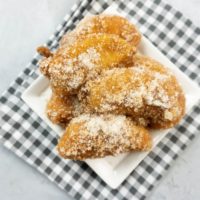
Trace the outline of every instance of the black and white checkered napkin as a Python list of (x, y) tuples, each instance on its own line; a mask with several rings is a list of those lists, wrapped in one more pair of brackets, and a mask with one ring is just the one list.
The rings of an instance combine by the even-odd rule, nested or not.
[[(36, 70), (39, 57), (37, 54), (28, 66), (11, 85), (7, 91), (5, 91), (0, 99), (1, 111), (1, 120), (0, 118), (1, 129), (0, 136), (5, 146), (49, 178), (53, 182), (77, 199), (144, 199), (168, 169), (172, 163), (178, 156), (182, 150), (184, 150), (200, 129), (200, 104), (196, 105), (184, 119), (180, 125), (172, 130), (159, 144), (138, 166), (117, 190), (113, 190), (108, 186), (83, 162), (67, 161), (58, 157), (52, 149), (56, 146), (57, 140), (51, 130), (20, 98), (23, 91), (37, 78), (38, 74)], [(181, 13), (176, 11), (170, 6), (158, 0), (138, 1), (139, 0), (125, 1), (111, 1), (83, 0), (73, 7), (71, 13), (67, 15), (62, 23), (46, 44), (51, 48), (55, 48), (59, 40), (64, 33), (74, 27), (77, 22), (85, 15), (89, 12), (98, 13), (102, 11), (112, 4), (117, 4), (119, 12), (124, 13), (127, 18), (132, 18), (142, 33), (148, 37), (160, 50), (188, 76), (200, 85), (200, 62), (199, 58), (200, 50), (200, 29), (195, 27), (190, 20), (183, 17)]]

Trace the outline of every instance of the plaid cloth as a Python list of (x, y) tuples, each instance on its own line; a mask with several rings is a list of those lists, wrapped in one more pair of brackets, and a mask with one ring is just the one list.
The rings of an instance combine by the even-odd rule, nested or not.
[[(0, 115), (1, 115), (0, 122), (1, 126), (0, 137), (4, 145), (55, 183), (76, 199), (145, 199), (149, 193), (178, 156), (182, 150), (184, 150), (200, 129), (200, 104), (196, 105), (185, 117), (181, 124), (175, 128), (152, 151), (139, 165), (116, 191), (108, 187), (84, 162), (77, 162), (65, 160), (58, 157), (54, 150), (57, 140), (49, 127), (34, 113), (30, 109), (20, 98), (22, 92), (38, 77), (37, 64), (40, 58), (37, 54), (31, 62), (3, 94), (0, 99), (1, 110)], [(47, 46), (51, 48), (56, 48), (60, 39), (65, 32), (73, 28), (77, 22), (89, 12), (94, 13), (100, 13), (111, 4), (117, 4), (118, 10), (139, 27), (140, 31), (150, 39), (176, 66), (197, 83), (200, 84), (200, 61), (197, 56), (200, 52), (200, 29), (195, 27), (190, 20), (184, 18), (180, 12), (176, 11), (170, 6), (158, 0), (139, 1), (135, 0), (129, 1), (109, 1), (85, 0), (80, 2), (72, 8), (71, 12), (58, 27), (55, 33), (47, 42)]]

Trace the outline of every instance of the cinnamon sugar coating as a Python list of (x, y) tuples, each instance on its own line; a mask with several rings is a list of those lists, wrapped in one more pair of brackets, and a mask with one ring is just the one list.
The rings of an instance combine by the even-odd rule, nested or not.
[(71, 44), (75, 41), (80, 38), (84, 38), (86, 35), (94, 33), (102, 33), (113, 34), (117, 35), (128, 42), (132, 45), (137, 47), (141, 39), (141, 35), (135, 26), (126, 19), (122, 17), (116, 15), (112, 15), (100, 14), (102, 15), (97, 15), (85, 17), (77, 26), (75, 30), (63, 36), (60, 43), (61, 46), (67, 46)]
[(60, 155), (65, 158), (76, 160), (83, 160), (89, 158), (97, 158), (104, 157), (110, 155), (114, 155), (127, 152), (141, 151), (150, 150), (152, 143), (151, 137), (149, 133), (145, 128), (135, 125), (133, 121), (127, 117), (118, 115), (80, 115), (80, 116), (71, 120), (59, 142), (57, 148)]
[(47, 104), (46, 111), (48, 117), (53, 123), (58, 124), (64, 127), (65, 127), (72, 118), (80, 115), (83, 111), (82, 104), (81, 104), (76, 96), (63, 96), (52, 93), (52, 95), (50, 99)]
[(131, 116), (134, 121), (143, 126), (147, 126), (153, 128), (168, 128), (177, 124), (185, 113), (185, 98), (183, 92), (174, 75), (160, 64), (155, 65), (157, 62), (147, 58), (148, 62), (143, 62), (139, 60), (137, 65), (130, 68), (117, 68), (109, 70), (105, 72), (95, 80), (89, 80), (79, 94), (79, 98), (85, 103), (85, 107), (89, 108), (91, 112), (98, 113), (106, 113), (123, 114)]
[(55, 54), (51, 57), (46, 58), (40, 62), (40, 67), (41, 71), (45, 76), (49, 77), (51, 85), (55, 89), (61, 90), (67, 94), (75, 94), (86, 81), (89, 78), (94, 77), (103, 70), (115, 67), (127, 67), (133, 64), (133, 59), (132, 58), (135, 53), (135, 48), (128, 43), (117, 35), (109, 34), (94, 34), (88, 35), (82, 40), (78, 40), (71, 46), (64, 47), (60, 47)]

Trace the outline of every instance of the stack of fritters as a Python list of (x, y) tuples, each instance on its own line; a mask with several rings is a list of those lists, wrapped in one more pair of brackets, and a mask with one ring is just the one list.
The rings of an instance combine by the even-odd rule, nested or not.
[(171, 127), (177, 124), (185, 113), (185, 98), (183, 92), (174, 75), (166, 68), (161, 64), (154, 60), (137, 53), (137, 48), (141, 40), (141, 36), (136, 27), (129, 22), (124, 18), (112, 15), (98, 15), (84, 18), (77, 26), (76, 29), (66, 34), (60, 42), (60, 46), (56, 52), (52, 53), (47, 48), (41, 47), (38, 50), (44, 57), (40, 64), (40, 70), (49, 80), (52, 91), (52, 95), (47, 105), (47, 115), (52, 122), (66, 127), (66, 131), (58, 144), (58, 150), (61, 156), (72, 159), (79, 160), (90, 158), (104, 157), (108, 155), (115, 155), (120, 153), (144, 150), (150, 150), (152, 143), (148, 128), (158, 129)]

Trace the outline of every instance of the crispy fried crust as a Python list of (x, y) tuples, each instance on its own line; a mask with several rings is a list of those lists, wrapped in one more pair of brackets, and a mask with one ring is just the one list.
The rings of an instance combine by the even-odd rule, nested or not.
[(153, 72), (157, 73), (158, 72), (162, 74), (170, 73), (169, 69), (168, 69), (160, 63), (157, 61), (147, 56), (145, 56), (140, 54), (136, 54), (133, 56), (134, 64), (133, 66), (136, 67), (144, 66)]
[(132, 58), (135, 52), (135, 48), (128, 43), (117, 35), (105, 34), (94, 34), (88, 35), (82, 40), (77, 40), (72, 46), (64, 47), (59, 48), (55, 54), (51, 57), (49, 57), (41, 61), (40, 66), (41, 71), (45, 76), (49, 77), (52, 87), (56, 90), (62, 90), (66, 94), (72, 94), (76, 93), (89, 77), (93, 77), (101, 71), (105, 69), (116, 67), (127, 67), (133, 64), (133, 59)]
[(51, 51), (50, 52), (49, 48), (42, 46), (41, 46), (37, 48), (37, 52), (41, 55), (47, 58), (53, 55)]
[(54, 94), (53, 93), (47, 105), (46, 112), (48, 117), (53, 123), (63, 125), (61, 126), (65, 126), (73, 116), (73, 112), (74, 108), (73, 103), (73, 97), (64, 97), (58, 96)]
[(79, 96), (80, 99), (85, 102), (85, 107), (89, 108), (91, 112), (104, 113), (110, 113), (130, 115), (138, 124), (155, 128), (168, 128), (173, 126), (178, 123), (184, 114), (185, 110), (185, 98), (182, 90), (176, 79), (172, 74), (172, 73), (164, 69), (161, 64), (156, 66), (154, 64), (146, 66), (144, 61), (143, 65), (139, 65), (131, 68), (121, 68), (108, 70), (95, 80), (88, 81), (85, 87), (80, 91)]
[(122, 17), (114, 15), (108, 15), (102, 14), (100, 15), (86, 17), (78, 24), (75, 30), (71, 32), (64, 35), (60, 43), (61, 46), (68, 46), (70, 45), (79, 38), (84, 38), (86, 35), (94, 33), (102, 33), (113, 34), (117, 35), (128, 42), (132, 45), (137, 47), (141, 39), (141, 35), (135, 26), (132, 24), (126, 19)]
[(146, 129), (139, 126), (136, 126), (132, 120), (124, 116), (106, 115), (99, 115), (101, 116), (93, 115), (81, 115), (78, 117), (73, 119), (69, 124), (64, 134), (61, 138), (58, 144), (57, 148), (60, 155), (65, 158), (76, 160), (83, 160), (89, 158), (97, 158), (104, 157), (110, 155), (116, 155), (121, 153), (137, 151), (143, 151), (151, 149), (152, 143), (151, 137)]
[(53, 92), (51, 97), (47, 104), (46, 111), (48, 117), (53, 123), (58, 124), (64, 127), (66, 127), (66, 126), (70, 120), (74, 117), (76, 117), (83, 113), (83, 106), (76, 96), (65, 96), (57, 95), (57, 94)]

